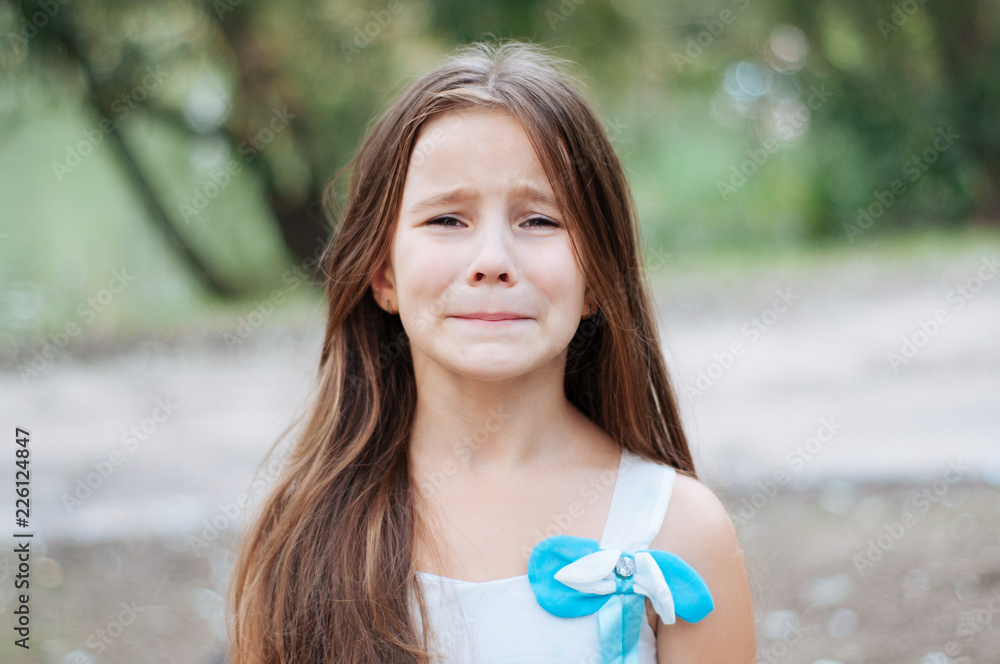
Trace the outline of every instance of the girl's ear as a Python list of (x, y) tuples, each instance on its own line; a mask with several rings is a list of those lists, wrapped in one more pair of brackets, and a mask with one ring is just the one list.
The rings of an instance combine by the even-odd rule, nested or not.
[(396, 294), (394, 273), (388, 259), (375, 271), (371, 283), (371, 289), (377, 304), (385, 310), (392, 312), (396, 312), (399, 308)]

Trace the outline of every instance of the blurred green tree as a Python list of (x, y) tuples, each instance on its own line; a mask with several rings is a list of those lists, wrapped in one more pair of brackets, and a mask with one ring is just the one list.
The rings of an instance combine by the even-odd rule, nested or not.
[[(717, 223), (720, 237), (778, 233), (775, 218), (789, 218), (805, 238), (851, 237), (851, 225), (878, 223), (880, 230), (919, 224), (994, 223), (1000, 218), (1000, 88), (999, 5), (964, 0), (948, 3), (883, 0), (718, 0), (708, 3), (637, 0), (518, 0), (513, 2), (373, 0), (353, 2), (225, 0), (24, 0), (8, 6), (3, 71), (35, 72), (72, 87), (105, 125), (123, 176), (143, 201), (147, 215), (208, 290), (228, 297), (260, 288), (255, 260), (236, 261), (237, 268), (221, 270), (216, 246), (232, 242), (232, 227), (189, 223), (191, 215), (214, 215), (215, 195), (240, 173), (251, 174), (290, 253), (300, 261), (315, 255), (331, 231), (322, 216), (322, 185), (348, 162), (370, 122), (410, 77), (423, 72), (452, 46), (489, 36), (537, 41), (576, 61), (605, 106), (600, 109), (616, 142), (640, 138), (628, 160), (648, 224), (660, 230), (705, 229)], [(157, 126), (182, 157), (220, 150), (229, 160), (200, 174), (174, 172), (143, 148), (142, 134)], [(147, 94), (159, 66), (171, 74), (157, 95)], [(958, 136), (944, 150), (941, 135)]]

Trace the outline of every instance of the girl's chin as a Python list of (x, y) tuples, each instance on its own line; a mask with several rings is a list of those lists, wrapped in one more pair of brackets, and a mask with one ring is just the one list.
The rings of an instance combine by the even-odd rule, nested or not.
[(498, 357), (496, 352), (486, 357), (468, 357), (453, 364), (453, 372), (468, 378), (490, 381), (504, 380), (517, 377), (530, 372), (532, 368), (525, 366), (523, 355), (519, 356), (513, 353), (508, 357)]

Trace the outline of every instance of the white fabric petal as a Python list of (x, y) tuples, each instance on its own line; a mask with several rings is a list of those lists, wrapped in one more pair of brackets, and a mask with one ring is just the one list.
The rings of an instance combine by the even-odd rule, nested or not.
[(671, 624), (675, 622), (675, 614), (674, 603), (671, 592), (663, 574), (652, 555), (645, 551), (641, 551), (634, 554), (636, 571), (633, 576), (633, 590), (650, 598), (654, 609), (664, 624)]
[(597, 594), (606, 594), (613, 593), (617, 587), (614, 569), (622, 551), (618, 549), (602, 549), (585, 556), (563, 567), (553, 577), (568, 586), (581, 592)]

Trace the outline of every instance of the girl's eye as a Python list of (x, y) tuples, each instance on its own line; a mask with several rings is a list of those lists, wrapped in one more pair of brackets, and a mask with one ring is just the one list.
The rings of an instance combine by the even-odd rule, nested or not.
[[(427, 221), (428, 224), (449, 226), (453, 225), (449, 223), (444, 222), (449, 221), (454, 222), (458, 221), (453, 217), (445, 216)], [(546, 218), (537, 216), (529, 219), (524, 223), (536, 221), (543, 223), (539, 225), (545, 225), (553, 227), (558, 227), (558, 224)]]
[(558, 227), (558, 224), (546, 218), (542, 217), (532, 217), (527, 221), (539, 221), (548, 226), (553, 227)]
[(431, 220), (427, 222), (428, 224), (441, 225), (452, 225), (443, 223), (447, 220), (454, 221), (458, 221), (454, 218), (445, 216), (446, 217), (441, 217)]

